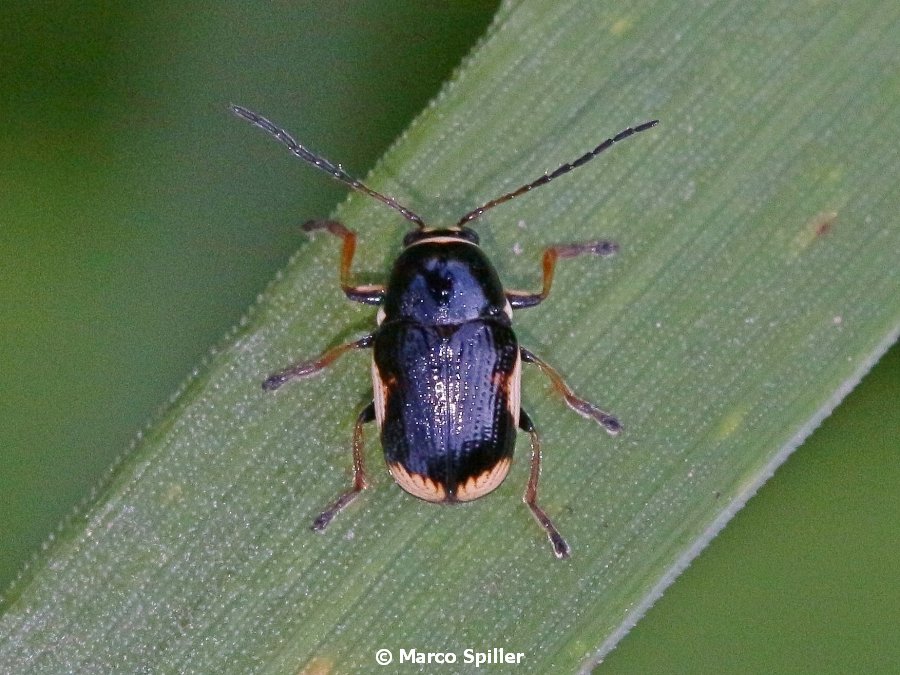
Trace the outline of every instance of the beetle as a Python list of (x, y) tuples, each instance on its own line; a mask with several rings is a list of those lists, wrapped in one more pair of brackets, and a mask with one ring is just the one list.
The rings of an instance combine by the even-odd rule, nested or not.
[(454, 226), (431, 228), (412, 210), (361, 183), (332, 162), (302, 146), (289, 133), (255, 112), (234, 104), (233, 113), (273, 136), (296, 156), (353, 189), (377, 199), (404, 216), (416, 227), (407, 233), (386, 285), (357, 285), (352, 282), (351, 266), (356, 248), (356, 234), (341, 223), (328, 220), (312, 220), (301, 226), (306, 232), (325, 231), (343, 240), (339, 269), (340, 286), (349, 300), (379, 306), (375, 330), (359, 339), (328, 349), (315, 359), (303, 361), (269, 376), (261, 385), (269, 392), (292, 380), (316, 375), (345, 353), (361, 349), (373, 349), (371, 372), (374, 397), (357, 416), (352, 441), (353, 483), (313, 521), (312, 529), (320, 532), (368, 486), (363, 457), (363, 424), (376, 421), (389, 473), (401, 488), (424, 501), (440, 503), (470, 502), (492, 492), (503, 482), (510, 468), (517, 429), (530, 434), (532, 465), (523, 500), (546, 534), (558, 559), (570, 556), (569, 546), (537, 501), (541, 462), (540, 437), (529, 415), (520, 406), (521, 363), (533, 364), (544, 373), (571, 409), (599, 424), (611, 436), (623, 430), (616, 417), (575, 394), (557, 371), (531, 351), (519, 345), (512, 327), (513, 310), (536, 306), (549, 296), (557, 260), (583, 255), (610, 256), (618, 250), (616, 243), (605, 240), (549, 246), (542, 255), (542, 289), (537, 292), (505, 290), (495, 269), (479, 245), (479, 238), (470, 226), (482, 213), (547, 183), (591, 160), (617, 142), (657, 125), (658, 119), (627, 128), (578, 158), (465, 214)]

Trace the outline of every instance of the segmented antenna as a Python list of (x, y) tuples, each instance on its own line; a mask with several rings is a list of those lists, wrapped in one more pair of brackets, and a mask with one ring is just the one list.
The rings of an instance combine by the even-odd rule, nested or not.
[(371, 189), (345, 172), (341, 167), (307, 149), (299, 143), (285, 130), (279, 127), (264, 117), (250, 110), (237, 105), (231, 105), (231, 109), (234, 114), (246, 120), (255, 126), (265, 131), (285, 146), (297, 157), (316, 168), (327, 173), (337, 180), (358, 191), (373, 197), (399, 212), (408, 220), (417, 225), (420, 229), (426, 226), (421, 217), (392, 198)]
[(634, 134), (652, 128), (658, 124), (658, 120), (652, 120), (624, 130), (613, 137), (607, 139), (595, 148), (570, 163), (564, 164), (549, 174), (545, 174), (536, 180), (500, 197), (494, 199), (464, 215), (458, 222), (457, 226), (462, 227), (479, 217), (487, 210), (502, 204), (535, 188), (547, 184), (552, 180), (573, 170), (583, 165), (591, 160), (614, 144)]

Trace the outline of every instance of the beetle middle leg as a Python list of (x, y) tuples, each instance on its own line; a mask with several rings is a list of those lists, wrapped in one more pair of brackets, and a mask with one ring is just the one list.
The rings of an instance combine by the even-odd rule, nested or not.
[(263, 390), (270, 391), (277, 389), (289, 380), (307, 377), (317, 374), (345, 353), (354, 349), (359, 349), (371, 347), (374, 341), (373, 335), (369, 334), (358, 340), (336, 346), (325, 351), (318, 358), (300, 362), (288, 368), (270, 375), (262, 384)]
[(588, 401), (577, 396), (566, 383), (558, 371), (524, 347), (520, 347), (521, 358), (524, 362), (533, 363), (550, 379), (553, 386), (559, 394), (563, 396), (566, 403), (570, 408), (586, 418), (592, 419), (602, 426), (609, 434), (614, 436), (621, 432), (623, 427), (616, 417), (609, 413), (602, 410)]
[(353, 443), (353, 461), (354, 475), (352, 487), (338, 498), (313, 521), (312, 530), (319, 532), (324, 531), (336, 515), (353, 501), (368, 485), (364, 470), (362, 425), (375, 419), (375, 409), (374, 402), (370, 402), (359, 414), (354, 428)]
[(375, 284), (367, 285), (352, 285), (350, 270), (356, 247), (356, 234), (337, 221), (323, 220), (311, 220), (301, 226), (305, 232), (311, 232), (319, 230), (325, 230), (341, 238), (343, 242), (340, 266), (340, 284), (343, 291), (350, 300), (366, 304), (378, 304), (382, 301), (385, 291), (383, 286)]
[(541, 470), (541, 460), (540, 439), (531, 419), (524, 410), (520, 410), (519, 427), (530, 435), (532, 455), (529, 480), (523, 496), (523, 500), (530, 510), (533, 516), (545, 531), (553, 548), (555, 556), (560, 559), (568, 558), (570, 554), (570, 548), (549, 517), (537, 503), (538, 484)]
[(573, 258), (585, 254), (604, 256), (614, 255), (618, 250), (618, 245), (614, 242), (606, 240), (597, 240), (578, 244), (555, 245), (545, 249), (542, 260), (543, 281), (541, 291), (536, 293), (512, 290), (505, 293), (512, 309), (518, 309), (536, 306), (550, 294), (556, 264), (559, 259)]

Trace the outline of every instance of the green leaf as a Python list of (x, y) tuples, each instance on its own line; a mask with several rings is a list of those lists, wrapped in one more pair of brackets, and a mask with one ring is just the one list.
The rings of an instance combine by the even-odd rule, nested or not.
[[(517, 316), (520, 340), (560, 369), (578, 392), (618, 414), (627, 431), (614, 441), (567, 409), (535, 372), (524, 376), (523, 404), (542, 431), (545, 458), (541, 502), (574, 547), (571, 560), (559, 563), (518, 498), (528, 475), (523, 447), (510, 477), (495, 494), (465, 507), (443, 508), (418, 502), (390, 484), (370, 430), (366, 453), (374, 485), (321, 536), (309, 532), (309, 521), (349, 483), (349, 434), (356, 413), (369, 396), (365, 355), (346, 356), (325, 376), (266, 394), (258, 386), (264, 375), (370, 329), (373, 311), (344, 302), (336, 283), (337, 241), (321, 236), (303, 245), (286, 273), (121, 466), (98, 501), (68, 528), (12, 594), (0, 624), (0, 661), (11, 671), (370, 671), (378, 648), (407, 648), (457, 653), (463, 671), (463, 650), (499, 647), (525, 655), (515, 672), (569, 672), (601, 658), (662, 590), (896, 339), (900, 322), (897, 139), (899, 133), (895, 38), (900, 22), (896, 3), (648, 3), (624, 6), (584, 2), (507, 4), (489, 35), (445, 90), (400, 139), (367, 181), (437, 224), (450, 223), (472, 207), (575, 157), (624, 126), (658, 116), (661, 126), (616, 146), (591, 164), (490, 213), (477, 224), (483, 243), (509, 287), (536, 287), (542, 246), (606, 236), (621, 244), (617, 258), (562, 261), (550, 300)], [(402, 238), (402, 221), (372, 200), (353, 195), (336, 215), (361, 234), (358, 268), (366, 281), (383, 277)]]

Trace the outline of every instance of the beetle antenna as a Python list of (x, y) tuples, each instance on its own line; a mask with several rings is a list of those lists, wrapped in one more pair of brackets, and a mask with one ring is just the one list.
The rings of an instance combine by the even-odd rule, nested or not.
[(587, 163), (616, 143), (637, 133), (652, 128), (658, 124), (658, 120), (652, 120), (633, 127), (626, 128), (613, 137), (607, 139), (592, 150), (571, 162), (564, 164), (550, 173), (546, 173), (536, 180), (500, 197), (494, 199), (464, 215), (458, 222), (457, 226), (462, 227), (479, 217), (486, 211), (534, 189)]
[(265, 131), (285, 146), (296, 156), (305, 162), (327, 173), (337, 180), (358, 191), (373, 197), (399, 212), (408, 220), (417, 225), (420, 229), (426, 227), (423, 219), (411, 210), (403, 206), (391, 197), (382, 194), (368, 187), (348, 174), (338, 165), (311, 151), (299, 143), (286, 131), (264, 117), (250, 110), (237, 105), (230, 105), (231, 109), (234, 114), (246, 120), (255, 126)]

